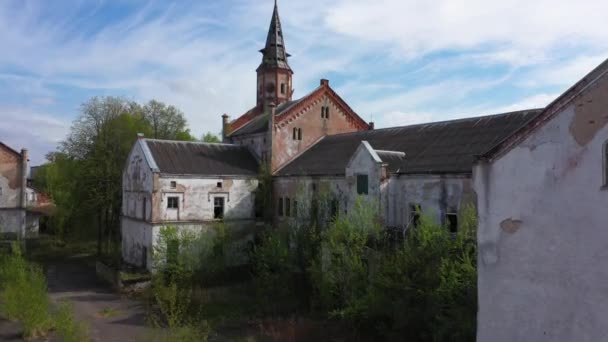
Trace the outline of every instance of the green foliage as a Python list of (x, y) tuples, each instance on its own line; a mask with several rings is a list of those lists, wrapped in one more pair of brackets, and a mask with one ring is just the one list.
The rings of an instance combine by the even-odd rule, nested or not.
[(129, 153), (137, 137), (137, 133), (142, 133), (146, 136), (161, 139), (184, 140), (195, 140), (188, 129), (183, 113), (176, 108), (153, 100), (143, 106), (134, 102), (115, 97), (95, 97), (82, 104), (79, 117), (75, 120), (67, 137), (61, 144), (58, 152), (50, 153), (46, 158), (50, 161), (40, 169), (35, 180), (36, 186), (50, 195), (56, 205), (56, 212), (49, 222), (49, 226), (63, 239), (90, 239), (97, 235), (99, 253), (111, 254), (112, 243), (119, 240), (119, 221), (122, 205), (122, 172)]
[(71, 342), (90, 341), (88, 328), (85, 324), (78, 322), (74, 319), (74, 315), (72, 307), (69, 303), (65, 302), (60, 304), (54, 316), (54, 321), (55, 331), (58, 337), (60, 337), (62, 341)]
[(365, 309), (362, 300), (368, 289), (369, 263), (374, 251), (369, 245), (378, 239), (381, 227), (378, 222), (376, 206), (358, 196), (351, 215), (336, 217), (322, 234), (322, 251), (320, 256), (314, 264), (311, 270), (313, 275), (315, 289), (318, 296), (318, 304), (330, 311), (332, 315), (343, 317), (352, 316), (357, 312)]
[(221, 139), (217, 135), (210, 132), (208, 132), (202, 136), (201, 141), (209, 143), (221, 143)]
[(293, 289), (291, 278), (293, 272), (292, 265), (290, 258), (290, 250), (287, 241), (276, 232), (271, 232), (264, 235), (261, 239), (261, 244), (255, 245), (251, 254), (251, 263), (254, 276), (254, 282), (258, 299), (266, 308), (274, 311), (276, 308), (274, 304), (286, 299)]
[(46, 291), (46, 281), (41, 268), (37, 265), (31, 264), (24, 260), (18, 252), (8, 256), (3, 257), (0, 264), (2, 271), (1, 280), (2, 292), (1, 296), (3, 304), (2, 312), (10, 319), (22, 321), (25, 336), (36, 336), (48, 330), (52, 325), (51, 317), (49, 315), (49, 309), (50, 303)]

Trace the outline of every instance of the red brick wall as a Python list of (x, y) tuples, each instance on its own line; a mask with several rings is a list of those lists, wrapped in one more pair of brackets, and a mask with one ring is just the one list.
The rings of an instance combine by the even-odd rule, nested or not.
[[(353, 132), (360, 130), (355, 124), (350, 123), (345, 113), (338, 104), (326, 95), (322, 95), (316, 101), (300, 111), (296, 116), (290, 118), (285, 121), (281, 121), (279, 129), (275, 127), (273, 140), (272, 159), (272, 171), (276, 170), (310, 147), (314, 143), (324, 136), (342, 133)], [(293, 140), (293, 128), (300, 128), (302, 131), (302, 140)], [(321, 117), (321, 108), (324, 106), (329, 106), (329, 118), (325, 119)]]

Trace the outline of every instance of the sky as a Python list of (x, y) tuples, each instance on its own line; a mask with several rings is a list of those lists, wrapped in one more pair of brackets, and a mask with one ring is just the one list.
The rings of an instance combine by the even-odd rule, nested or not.
[[(377, 128), (490, 114), (545, 106), (608, 57), (607, 0), (506, 0), (498, 1), (476, 0), (279, 0), (279, 8), (287, 50), (292, 56), (289, 61), (294, 73), (294, 97), (303, 96), (318, 86), (320, 78), (329, 78), (330, 84), (365, 121), (375, 121)], [(93, 96), (120, 96), (139, 102), (155, 99), (178, 107), (184, 112), (194, 135), (221, 131), (221, 114), (226, 113), (234, 119), (255, 105), (255, 69), (259, 65), (273, 6), (273, 0), (207, 0), (187, 1), (149, 0), (1, 0), (0, 5), (0, 140), (16, 149), (29, 148), (33, 165), (44, 163), (44, 154), (55, 149), (79, 114), (80, 105)]]

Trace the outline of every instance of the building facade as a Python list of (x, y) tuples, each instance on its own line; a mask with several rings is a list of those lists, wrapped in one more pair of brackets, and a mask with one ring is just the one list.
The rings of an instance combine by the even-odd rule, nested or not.
[(537, 117), (490, 152), (484, 155), (474, 169), (474, 188), (478, 196), (479, 225), (478, 230), (478, 290), (479, 302), (477, 341), (603, 341), (608, 337), (606, 318), (608, 311), (608, 271), (601, 265), (607, 253), (608, 222), (602, 213), (608, 205), (608, 61), (606, 61), (552, 103)]
[(233, 243), (244, 245), (253, 238), (256, 227), (255, 194), (257, 189), (258, 163), (247, 148), (235, 145), (169, 141), (146, 139), (141, 135), (130, 153), (123, 175), (123, 202), (121, 224), (123, 260), (130, 264), (145, 268), (152, 269), (153, 263), (152, 253), (162, 227), (174, 227), (180, 230), (214, 233), (212, 228), (220, 223), (226, 225), (236, 239)]

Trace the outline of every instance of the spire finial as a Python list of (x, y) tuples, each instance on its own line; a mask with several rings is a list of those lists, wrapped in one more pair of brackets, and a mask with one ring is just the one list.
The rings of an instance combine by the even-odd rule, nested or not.
[(260, 51), (263, 55), (263, 59), (260, 67), (275, 67), (290, 70), (287, 59), (291, 56), (285, 51), (285, 46), (278, 9), (277, 0), (273, 1), (275, 5), (272, 16), (265, 47)]

